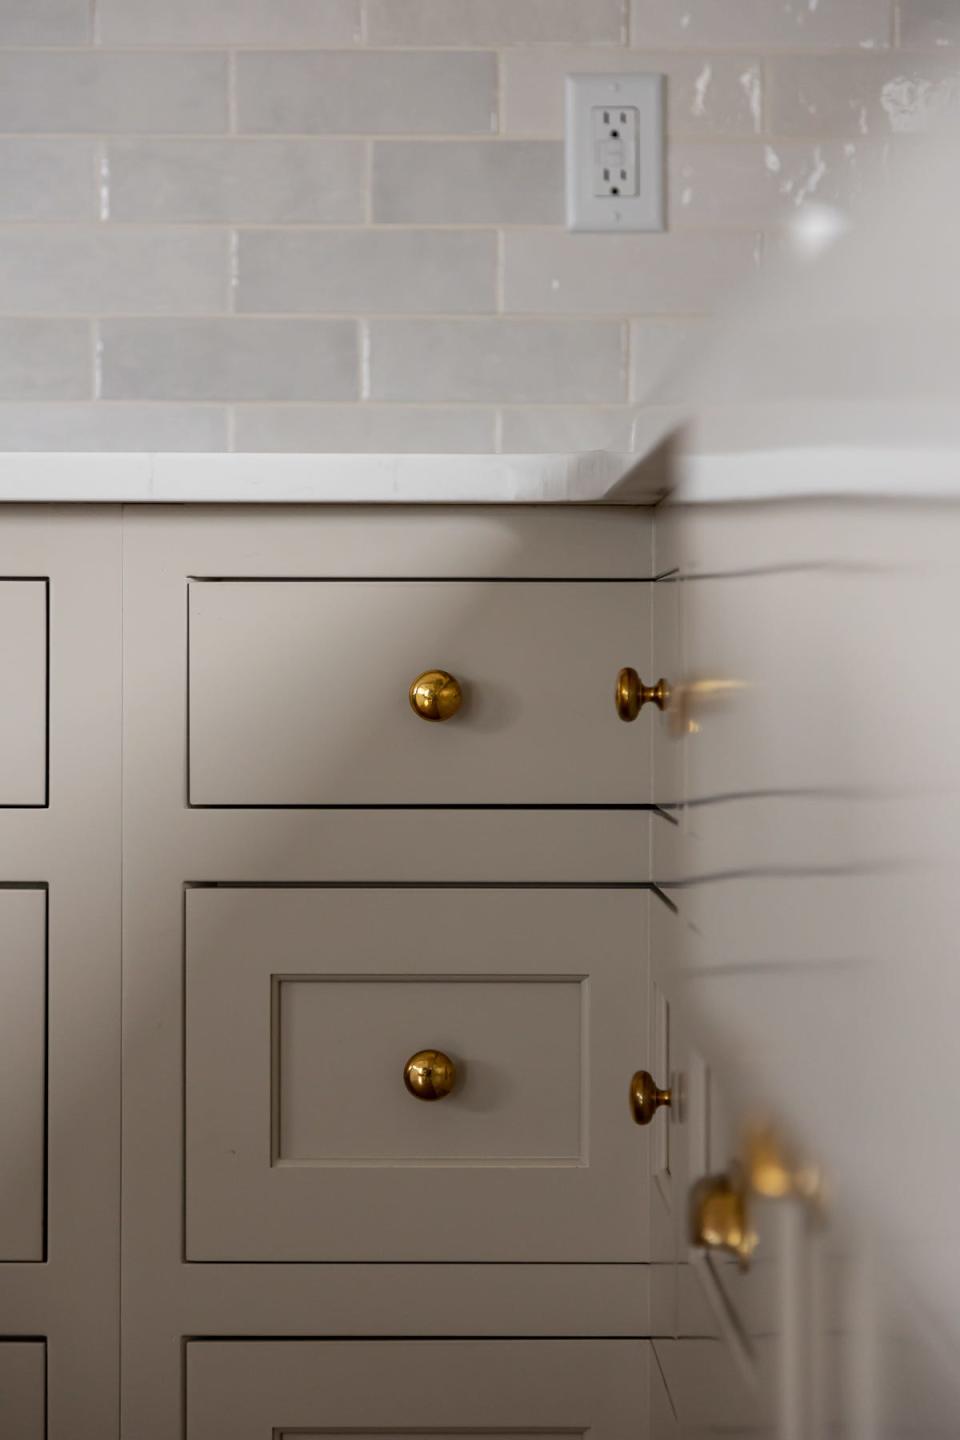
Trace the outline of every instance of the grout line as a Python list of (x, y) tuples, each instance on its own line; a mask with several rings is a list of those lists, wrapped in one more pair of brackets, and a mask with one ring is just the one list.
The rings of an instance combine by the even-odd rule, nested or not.
[(93, 380), (93, 402), (102, 401), (103, 389), (103, 343), (99, 320), (94, 320), (91, 325), (92, 372)]
[(359, 29), (358, 44), (362, 47), (368, 46), (369, 40), (369, 29), (368, 0), (360, 0), (360, 24)]
[(892, 0), (891, 11), (891, 37), (890, 42), (892, 47), (896, 49), (900, 49), (901, 39), (901, 17), (899, 0)]
[(496, 80), (495, 91), (495, 111), (491, 119), (491, 133), (498, 138), (503, 138), (505, 131), (504, 84), (504, 60), (502, 51), (497, 51), (495, 57)]
[(225, 426), (225, 440), (226, 448), (228, 453), (235, 453), (236, 448), (235, 441), (236, 435), (235, 412), (235, 406), (231, 404), (226, 405)]
[(494, 453), (499, 454), (503, 453), (503, 442), (504, 418), (502, 409), (499, 406), (494, 413), (494, 435), (493, 439)]
[(229, 232), (228, 267), (227, 314), (236, 316), (236, 306), (240, 275), (240, 237), (239, 230), (232, 228)]
[(359, 366), (359, 397), (361, 401), (369, 401), (371, 397), (371, 333), (369, 324), (367, 319), (360, 319), (359, 324), (359, 334), (360, 342), (358, 354)]
[(107, 222), (110, 218), (110, 168), (108, 144), (106, 140), (100, 139), (95, 145), (96, 186), (97, 188), (98, 214), (100, 222)]
[(497, 241), (495, 280), (495, 306), (497, 314), (504, 314), (505, 264), (505, 235), (502, 229), (498, 229), (496, 233)]
[(98, 0), (90, 0), (90, 7), (89, 12), (91, 43), (94, 46), (100, 46), (100, 15), (99, 11)]
[(373, 224), (373, 177), (374, 155), (374, 142), (371, 138), (365, 141), (364, 152), (365, 174), (365, 221), (368, 226)]
[(237, 61), (236, 51), (232, 49), (227, 53), (227, 95), (228, 133), (235, 136), (238, 131)]

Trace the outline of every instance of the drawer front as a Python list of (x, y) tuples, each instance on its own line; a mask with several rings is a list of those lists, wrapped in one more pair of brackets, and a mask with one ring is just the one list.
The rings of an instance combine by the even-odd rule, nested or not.
[(595, 1440), (644, 1440), (649, 1434), (649, 1342), (636, 1340), (566, 1341), (192, 1341), (187, 1346), (187, 1440), (291, 1440), (295, 1437), (377, 1434), (421, 1440), (425, 1434), (446, 1440), (465, 1435), (512, 1440), (528, 1435), (553, 1440), (589, 1432)]
[[(646, 1142), (632, 1124), (624, 1096), (645, 1028), (647, 895), (643, 892), (515, 889), (194, 888), (188, 891), (186, 972), (187, 1254), (191, 1260), (637, 1261), (646, 1258)], [(428, 1102), (407, 1092), (404, 1062), (425, 1049), (447, 1054), (457, 1068), (449, 1095)]]
[(0, 707), (0, 806), (43, 806), (47, 800), (47, 583), (43, 580), (10, 580), (0, 580), (0, 672), (4, 681), (3, 703)]
[(44, 1190), (46, 1030), (46, 893), (39, 889), (0, 889), (0, 1115), (0, 1261), (41, 1261), (44, 1257)]
[[(649, 585), (636, 582), (421, 581), (193, 581), (189, 587), (189, 794), (192, 805), (315, 805), (598, 804), (650, 801), (649, 750), (616, 716), (611, 694), (617, 671), (624, 663), (642, 667), (649, 652)], [(460, 711), (440, 724), (420, 718), (407, 697), (413, 679), (430, 669), (448, 671), (462, 686)]]
[(13, 1440), (42, 1440), (45, 1435), (45, 1344), (41, 1341), (1, 1341), (0, 1346), (0, 1434)]

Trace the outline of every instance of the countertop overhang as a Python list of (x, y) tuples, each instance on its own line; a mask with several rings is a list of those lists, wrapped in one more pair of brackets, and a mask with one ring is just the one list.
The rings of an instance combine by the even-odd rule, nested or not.
[(576, 454), (531, 455), (411, 454), (37, 453), (0, 453), (0, 502), (232, 504), (602, 504), (649, 505), (661, 498), (648, 465), (639, 455), (597, 451)]

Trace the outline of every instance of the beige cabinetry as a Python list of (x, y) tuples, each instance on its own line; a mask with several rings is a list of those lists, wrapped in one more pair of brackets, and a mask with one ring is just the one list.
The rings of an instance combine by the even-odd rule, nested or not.
[(458, 1436), (564, 1436), (589, 1433), (601, 1440), (644, 1440), (648, 1433), (650, 1342), (639, 1340), (528, 1340), (484, 1340), (384, 1341), (196, 1341), (187, 1345), (187, 1440), (218, 1440), (227, 1433), (237, 1440), (271, 1440), (275, 1437), (368, 1434)]
[[(649, 665), (652, 521), (641, 509), (257, 509), (128, 512), (124, 521), (125, 836), (123, 1433), (138, 1440), (179, 1440), (188, 1437), (348, 1432), (647, 1435), (649, 1420), (649, 1137), (633, 1124), (626, 1101), (630, 1073), (645, 1061), (649, 1014), (648, 935), (651, 810), (650, 734), (617, 719), (612, 688), (620, 664)], [(410, 683), (427, 670), (445, 670), (459, 685), (461, 706), (440, 724), (413, 713)], [(405, 1084), (405, 1066), (420, 1051), (447, 1057), (449, 1094), (424, 1101)]]
[(22, 1440), (97, 1439), (115, 1434), (119, 1385), (120, 975), (120, 518), (118, 510), (5, 506), (0, 520), (0, 639), (4, 693), (0, 727), (0, 1433)]
[[(248, 806), (327, 805), (599, 804), (650, 801), (647, 777), (635, 771), (635, 739), (614, 723), (609, 688), (625, 655), (634, 652), (638, 619), (634, 584), (601, 581), (524, 581), (495, 576), (487, 580), (419, 579), (192, 580), (189, 585), (189, 779), (191, 804)], [(431, 669), (450, 673), (460, 685), (462, 705), (446, 724), (417, 723), (407, 699), (411, 681)]]
[(4, 941), (0, 957), (0, 1261), (42, 1261), (44, 1253), (45, 1095), (46, 1051), (46, 891), (40, 888), (0, 890), (0, 930)]
[(0, 1341), (0, 1432), (20, 1440), (45, 1440), (45, 1347), (42, 1341), (5, 1341)]
[[(186, 1252), (188, 1260), (634, 1262), (646, 1259), (645, 1157), (624, 1102), (624, 1079), (635, 1060), (647, 989), (645, 954), (623, 940), (646, 929), (647, 894), (636, 890), (365, 888), (193, 888), (186, 894)], [(447, 1054), (455, 1066), (452, 1088), (439, 1104), (411, 1095), (404, 1082), (404, 1062), (425, 1049)]]
[(0, 806), (19, 807), (44, 806), (47, 802), (47, 761), (48, 579), (11, 576), (0, 580), (0, 672), (4, 680), (4, 702), (0, 710)]

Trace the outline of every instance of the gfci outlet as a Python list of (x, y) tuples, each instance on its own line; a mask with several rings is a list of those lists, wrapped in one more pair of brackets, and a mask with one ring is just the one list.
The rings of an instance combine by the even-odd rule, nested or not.
[(663, 78), (660, 74), (583, 74), (566, 76), (566, 211), (568, 228), (577, 231), (658, 231), (664, 229)]

